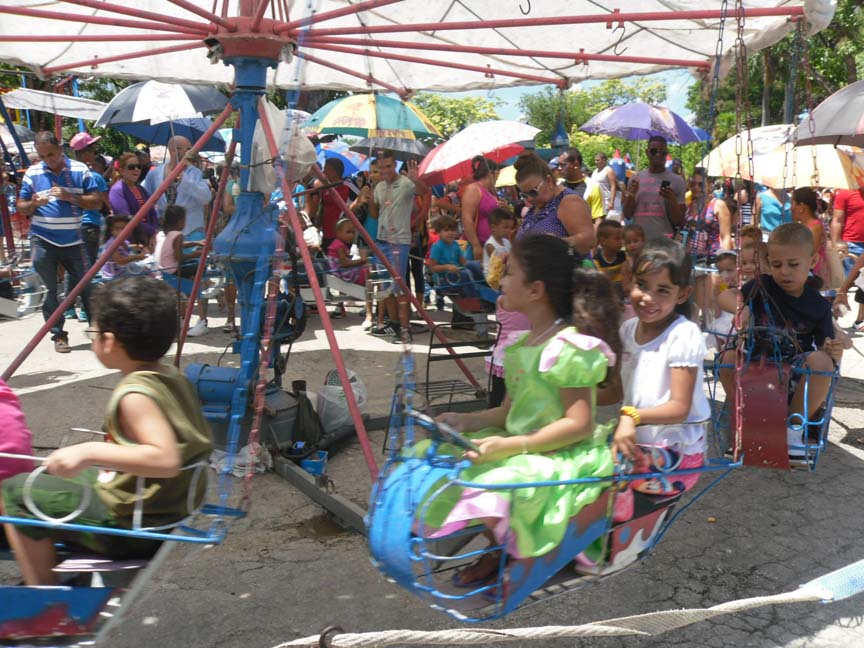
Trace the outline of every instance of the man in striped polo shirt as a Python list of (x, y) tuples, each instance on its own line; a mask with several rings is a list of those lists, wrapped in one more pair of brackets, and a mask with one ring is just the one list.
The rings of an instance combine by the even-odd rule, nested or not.
[[(52, 132), (42, 131), (36, 135), (34, 144), (41, 161), (30, 167), (25, 173), (17, 204), (18, 211), (31, 218), (31, 260), (34, 268), (47, 289), (47, 295), (42, 308), (46, 321), (57, 308), (58, 266), (64, 267), (73, 286), (79, 282), (89, 266), (80, 232), (83, 210), (99, 208), (100, 199), (97, 187), (86, 164), (66, 158), (60, 143)], [(68, 335), (64, 330), (64, 320), (62, 316), (51, 329), (55, 350), (61, 353), (69, 353)], [(89, 315), (89, 285), (82, 294), (85, 309)]]

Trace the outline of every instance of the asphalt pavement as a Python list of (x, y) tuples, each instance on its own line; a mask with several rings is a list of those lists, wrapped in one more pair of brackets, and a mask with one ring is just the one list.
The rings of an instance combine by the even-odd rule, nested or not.
[[(828, 447), (815, 473), (739, 469), (696, 503), (675, 523), (650, 557), (634, 567), (585, 589), (522, 610), (487, 626), (496, 628), (573, 624), (683, 607), (706, 607), (734, 599), (779, 593), (864, 557), (864, 488), (864, 340), (862, 336), (845, 356)], [(400, 628), (437, 629), (461, 626), (386, 580), (371, 566), (364, 538), (335, 525), (325, 511), (272, 472), (253, 480), (253, 506), (248, 517), (233, 523), (225, 544), (209, 548), (177, 546), (104, 645), (120, 648), (155, 646), (194, 648), (270, 648), (281, 642), (315, 634), (334, 623), (350, 633)], [(704, 622), (654, 638), (598, 638), (552, 642), (578, 648), (743, 647), (824, 648), (864, 646), (864, 595), (831, 604), (807, 603), (766, 609)], [(20, 396), (37, 444), (44, 452), (57, 445), (70, 426), (97, 428), (116, 376), (101, 367), (89, 349), (81, 323), (68, 324), (72, 354), (58, 355), (48, 341), (43, 342), (10, 382)], [(400, 348), (361, 332), (357, 314), (337, 322), (337, 335), (348, 366), (358, 372), (369, 390), (368, 414), (381, 415), (388, 410)], [(291, 352), (286, 379), (304, 378), (314, 390), (332, 365), (329, 346), (315, 319)], [(339, 494), (364, 506), (372, 480), (356, 440), (331, 458), (329, 474)], [(0, 364), (6, 366), (41, 323), (39, 315), (16, 321), (0, 320)], [(182, 361), (216, 363), (231, 338), (214, 327), (207, 335), (189, 341)], [(383, 431), (372, 431), (371, 442), (380, 463)], [(220, 361), (234, 363), (229, 352)], [(214, 316), (211, 327), (224, 323)]]

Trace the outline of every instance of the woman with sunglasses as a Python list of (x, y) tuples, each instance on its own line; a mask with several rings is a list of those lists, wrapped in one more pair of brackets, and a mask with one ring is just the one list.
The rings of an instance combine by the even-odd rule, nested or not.
[(588, 258), (596, 243), (595, 233), (588, 204), (572, 190), (557, 184), (547, 164), (533, 152), (527, 152), (520, 155), (515, 164), (516, 172), (516, 183), (519, 189), (519, 195), (528, 208), (516, 237), (520, 237), (529, 232), (550, 234), (565, 239), (580, 257)]
[[(118, 166), (120, 175), (120, 179), (111, 186), (109, 193), (109, 200), (114, 215), (123, 215), (134, 216), (144, 204), (151, 195), (139, 184), (142, 170), (141, 162), (135, 153), (127, 152), (121, 155)], [(139, 224), (132, 235), (132, 243), (143, 245), (152, 251), (154, 238), (159, 229), (159, 222), (155, 208), (151, 208)]]

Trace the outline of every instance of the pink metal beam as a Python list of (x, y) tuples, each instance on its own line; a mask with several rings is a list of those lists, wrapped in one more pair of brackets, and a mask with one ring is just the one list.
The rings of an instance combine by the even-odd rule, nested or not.
[[(133, 232), (137, 225), (142, 221), (166, 190), (183, 171), (187, 165), (185, 156), (165, 178), (163, 182), (145, 202), (138, 211), (110, 245), (108, 245), (76, 286), (72, 288), (54, 312), (4, 371), (0, 378), (6, 382), (10, 378), (69, 307), (74, 304), (76, 298), (90, 282), (105, 263), (111, 259), (114, 254)], [(190, 153), (197, 154), (206, 141), (218, 130), (234, 110), (230, 102), (223, 111), (213, 119), (213, 123), (191, 149)]]
[(312, 15), (305, 18), (289, 22), (276, 28), (277, 33), (282, 33), (293, 30), (312, 24), (314, 24), (344, 16), (344, 15), (357, 14), (363, 11), (383, 7), (387, 5), (403, 1), (401, 0), (369, 0), (344, 8)]
[(62, 65), (42, 68), (43, 74), (52, 74), (56, 72), (74, 69), (80, 67), (88, 67), (95, 68), (102, 64), (106, 63), (143, 57), (189, 50), (204, 46), (202, 41), (168, 47), (137, 51), (109, 57), (91, 59), (69, 63)]
[(9, 14), (54, 20), (61, 20), (81, 23), (105, 25), (115, 27), (127, 27), (138, 29), (154, 30), (158, 32), (165, 31), (184, 33), (194, 37), (200, 36), (200, 32), (159, 22), (126, 20), (112, 17), (106, 17), (41, 10), (22, 7), (0, 6), (0, 14)]
[[(15, 247), (11, 216), (9, 209), (8, 203), (4, 196), (0, 201), (0, 225), (2, 225), (4, 230), (4, 237), (8, 253), (11, 255), (15, 253)], [(0, 245), (4, 244), (0, 241)]]
[(368, 83), (377, 85), (389, 90), (399, 95), (404, 98), (410, 93), (407, 88), (399, 88), (383, 81), (381, 81), (370, 75), (365, 75), (355, 70), (330, 62), (309, 54), (303, 51), (299, 50), (295, 54), (299, 57), (316, 64), (327, 67), (354, 77), (366, 80)]
[(438, 43), (427, 43), (407, 41), (380, 40), (359, 38), (320, 37), (304, 40), (305, 47), (315, 47), (319, 44), (349, 45), (365, 47), (376, 47), (470, 53), (488, 55), (567, 59), (578, 61), (600, 61), (665, 65), (679, 65), (683, 67), (710, 68), (712, 62), (705, 60), (684, 60), (647, 57), (622, 56), (586, 53), (582, 49), (572, 52), (472, 46)]
[(257, 32), (259, 29), (265, 13), (268, 7), (271, 3), (271, 0), (258, 0), (258, 4), (255, 11), (252, 22), (250, 26), (250, 31)]
[(64, 2), (114, 13), (128, 15), (137, 18), (153, 20), (170, 24), (206, 34), (211, 31), (210, 25), (183, 19), (164, 14), (157, 13), (97, 0), (61, 0)]
[(195, 309), (195, 305), (198, 300), (199, 289), (207, 264), (207, 258), (211, 248), (219, 213), (221, 209), (225, 190), (230, 173), (227, 172), (233, 159), (237, 143), (233, 138), (225, 157), (225, 167), (226, 171), (222, 173), (218, 186), (216, 196), (213, 201), (210, 217), (207, 227), (199, 261), (194, 278), (189, 300), (180, 330), (178, 334), (177, 345), (174, 364), (179, 368), (183, 347), (185, 343), (192, 315)]
[[(626, 22), (640, 22), (706, 20), (719, 19), (724, 16), (724, 12), (717, 10), (691, 11), (639, 12), (623, 13), (617, 10), (611, 13), (590, 15), (556, 16), (547, 17), (467, 21), (418, 23), (366, 26), (359, 25), (339, 28), (326, 28), (309, 30), (308, 37), (323, 36), (415, 32), (434, 32), (458, 30), (500, 29), (535, 26), (558, 26), (580, 24), (605, 24), (609, 27)], [(749, 8), (743, 12), (746, 18), (802, 16), (805, 10), (800, 6), (761, 9)]]
[(131, 34), (97, 35), (80, 34), (76, 35), (33, 35), (19, 36), (0, 35), (0, 42), (120, 42), (134, 41), (138, 42), (157, 41), (190, 40), (193, 36), (186, 34), (163, 34), (155, 35)]
[[(53, 92), (57, 94), (62, 94), (63, 89), (72, 81), (74, 80), (74, 75), (68, 75), (63, 79), (54, 84), (53, 88)], [(62, 142), (62, 116), (55, 112), (53, 115), (54, 119), (55, 137)]]
[[(286, 179), (281, 165), (277, 164), (275, 168), (280, 179), (289, 219), (307, 272), (307, 276), (317, 304), (320, 319), (324, 329), (335, 365), (345, 392), (346, 400), (373, 483), (378, 475), (378, 467), (366, 431), (362, 416), (356, 401), (342, 356), (328, 312), (310, 253), (303, 237), (303, 228), (290, 196), (292, 192)], [(259, 118), (273, 158), (279, 157), (279, 150), (263, 103), (258, 102)]]
[(359, 49), (326, 44), (315, 43), (311, 46), (316, 49), (329, 51), (401, 61), (477, 72), (488, 76), (497, 75), (517, 78), (545, 84), (552, 84), (561, 87), (567, 87), (568, 83), (567, 79), (540, 76), (495, 68), (470, 65), (447, 61), (426, 59), (387, 52), (382, 52), (366, 49)]
[(205, 9), (199, 7), (193, 3), (186, 0), (168, 0), (170, 3), (182, 8), (222, 27), (232, 32), (236, 30), (236, 26), (233, 22)]

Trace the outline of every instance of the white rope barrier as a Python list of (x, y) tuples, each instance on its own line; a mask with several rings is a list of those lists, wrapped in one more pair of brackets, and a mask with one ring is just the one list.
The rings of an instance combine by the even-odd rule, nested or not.
[(834, 593), (817, 581), (812, 581), (797, 590), (781, 594), (737, 600), (702, 609), (686, 609), (662, 611), (573, 626), (554, 626), (502, 629), (482, 629), (476, 628), (433, 631), (396, 630), (354, 634), (354, 633), (335, 634), (332, 629), (321, 636), (312, 636), (279, 644), (273, 648), (282, 648), (327, 646), (333, 648), (362, 648), (403, 644), (448, 645), (473, 645), (523, 640), (546, 640), (556, 638), (583, 637), (642, 636), (656, 635), (715, 617), (769, 606), (794, 603), (835, 600)]

